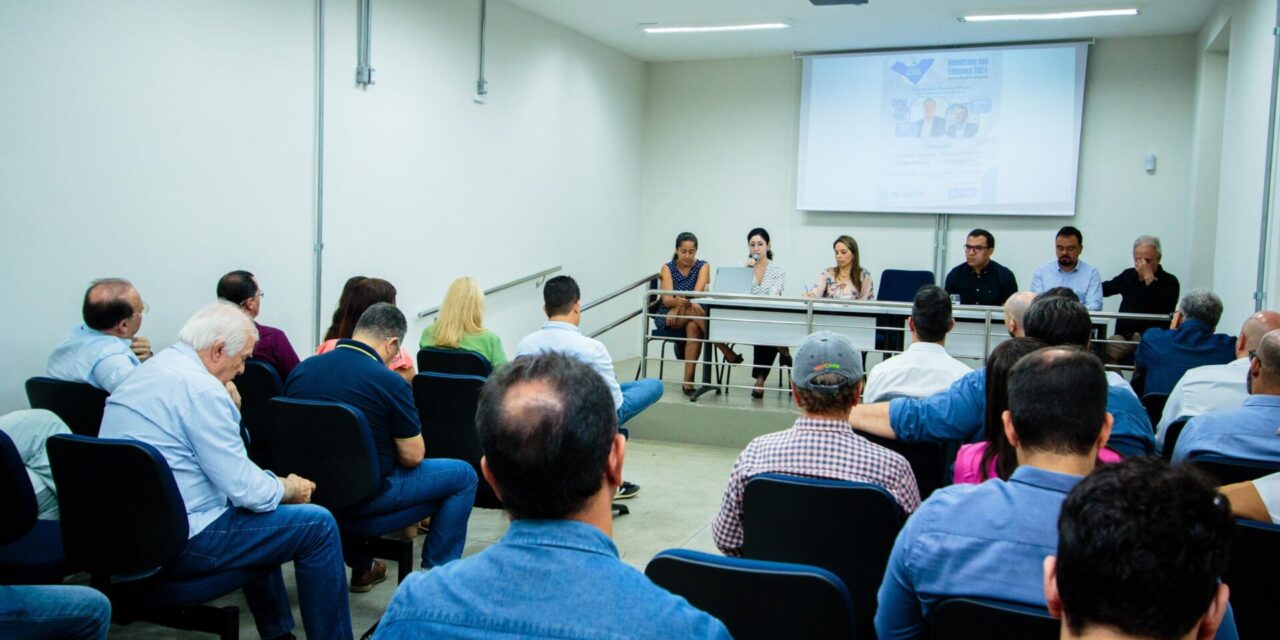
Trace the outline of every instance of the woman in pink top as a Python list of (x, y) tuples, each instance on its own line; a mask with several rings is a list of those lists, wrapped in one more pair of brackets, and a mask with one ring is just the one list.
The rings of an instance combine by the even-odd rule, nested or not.
[[(363, 278), (359, 280), (353, 278), (348, 281), (333, 322), (326, 333), (326, 340), (315, 349), (317, 355), (333, 351), (339, 339), (350, 339), (361, 314), (371, 306), (380, 302), (395, 304), (397, 291), (390, 282), (376, 278)], [(398, 355), (387, 363), (388, 368), (402, 376), (407, 382), (411, 382), (416, 372), (412, 354), (403, 347)]]

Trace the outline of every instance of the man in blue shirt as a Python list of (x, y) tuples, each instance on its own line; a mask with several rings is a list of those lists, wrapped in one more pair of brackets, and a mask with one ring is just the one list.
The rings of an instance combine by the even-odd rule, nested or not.
[(476, 639), (523, 638), (729, 638), (722, 623), (652, 583), (640, 572), (621, 562), (612, 540), (611, 501), (621, 481), (626, 442), (617, 429), (617, 415), (606, 384), (591, 367), (571, 357), (555, 352), (517, 359), (491, 376), (481, 394), (477, 418), (483, 452), (481, 469), (513, 519), (503, 540), (475, 555), (405, 579), (386, 610), (375, 636), (377, 640), (435, 637)]
[[(883, 437), (913, 442), (975, 442), (982, 439), (986, 398), (984, 369), (979, 369), (961, 378), (946, 391), (924, 398), (898, 398), (890, 402), (855, 406), (850, 413), (850, 422), (854, 428)], [(1037, 338), (1050, 345), (1066, 345), (1087, 348), (1091, 327), (1088, 313), (1078, 301), (1051, 295), (1038, 297), (1025, 314), (1023, 327), (1027, 336)], [(1125, 380), (1116, 374), (1107, 372), (1107, 410), (1114, 417), (1115, 425), (1108, 446), (1124, 456), (1154, 454), (1155, 446), (1148, 414)]]
[(1174, 462), (1204, 454), (1213, 454), (1234, 458), (1275, 463), (1280, 463), (1280, 330), (1273, 330), (1265, 335), (1250, 356), (1251, 360), (1247, 381), (1248, 396), (1239, 408), (1208, 413), (1192, 418), (1185, 426), (1176, 444), (1172, 457)]
[[(468, 462), (442, 458), (426, 459), (420, 420), (409, 385), (396, 373), (387, 368), (384, 363), (398, 354), (408, 325), (402, 312), (392, 304), (378, 303), (369, 307), (358, 319), (351, 339), (340, 339), (332, 352), (306, 359), (296, 367), (286, 383), (284, 395), (291, 398), (345, 403), (362, 413), (368, 423), (384, 483), (381, 491), (367, 502), (346, 512), (352, 515), (373, 515), (396, 512), (417, 504), (439, 502), (422, 553), (422, 568), (438, 567), (461, 556), (478, 480), (474, 471)], [(345, 562), (352, 567), (351, 591), (366, 592), (386, 577), (386, 565), (361, 552), (359, 544), (345, 546)]]
[[(1001, 600), (1033, 606), (1045, 606), (1043, 562), (1058, 547), (1057, 525), (1061, 504), (1077, 483), (1094, 469), (1099, 449), (1107, 443), (1113, 422), (1106, 410), (1108, 385), (1101, 362), (1090, 353), (1073, 347), (1048, 347), (1022, 358), (1011, 371), (1008, 384), (1009, 408), (1003, 415), (1003, 428), (1016, 453), (1018, 466), (1008, 481), (992, 479), (978, 485), (954, 485), (935, 491), (907, 521), (895, 542), (879, 593), (875, 624), (879, 640), (923, 638), (929, 635), (928, 619), (941, 601), (955, 596)], [(1233, 622), (1228, 633), (1218, 637), (1235, 637)]]
[(1143, 333), (1135, 354), (1135, 388), (1141, 393), (1169, 394), (1186, 371), (1197, 366), (1224, 364), (1235, 359), (1236, 337), (1214, 332), (1223, 312), (1223, 303), (1217, 295), (1205, 289), (1195, 289), (1186, 293), (1178, 303), (1169, 329), (1152, 328)]
[(1221, 582), (1235, 528), (1230, 507), (1207, 477), (1187, 465), (1170, 466), (1158, 458), (1142, 457), (1099, 468), (1076, 486), (1066, 498), (1058, 522), (1058, 546), (1056, 555), (1045, 559), (1045, 594), (1050, 613), (1062, 620), (1061, 638), (1210, 638), (1216, 633), (1228, 612), (1229, 586)]
[[(516, 357), (554, 351), (567, 354), (589, 365), (597, 372), (608, 387), (615, 406), (619, 427), (661, 399), (664, 390), (662, 382), (651, 377), (619, 384), (614, 371), (613, 361), (606, 347), (599, 341), (583, 335), (579, 327), (581, 318), (580, 291), (576, 282), (570, 276), (558, 276), (547, 281), (543, 286), (544, 310), (548, 318), (540, 330), (526, 336), (517, 344)], [(624, 481), (616, 497), (620, 499), (632, 498), (640, 491), (639, 485)], [(625, 438), (628, 434), (626, 429), (620, 429)]]
[(147, 307), (131, 283), (121, 278), (95, 280), (85, 292), (82, 308), (83, 324), (74, 328), (68, 336), (55, 347), (47, 362), (48, 377), (66, 381), (85, 383), (112, 393), (141, 362), (151, 357), (150, 341), (138, 335)]
[(316, 485), (294, 474), (282, 479), (258, 467), (248, 457), (240, 432), (240, 414), (232, 397), (230, 381), (241, 372), (253, 349), (257, 334), (250, 319), (236, 305), (221, 301), (202, 308), (186, 322), (177, 335), (179, 342), (143, 364), (109, 397), (99, 437), (135, 440), (154, 446), (168, 463), (188, 512), (189, 540), (181, 555), (162, 569), (173, 577), (196, 576), (241, 568), (278, 567), (244, 589), (261, 638), (288, 638), (294, 625), (289, 598), (278, 565), (293, 560), (304, 627), (308, 638), (352, 638), (351, 625), (337, 524), (327, 509), (307, 504)]
[(1103, 297), (1101, 274), (1096, 268), (1078, 259), (1083, 249), (1082, 231), (1072, 226), (1064, 226), (1057, 233), (1055, 242), (1056, 260), (1043, 264), (1036, 269), (1033, 275), (1030, 290), (1038, 295), (1056, 287), (1066, 287), (1073, 290), (1089, 311), (1098, 311), (1102, 309)]

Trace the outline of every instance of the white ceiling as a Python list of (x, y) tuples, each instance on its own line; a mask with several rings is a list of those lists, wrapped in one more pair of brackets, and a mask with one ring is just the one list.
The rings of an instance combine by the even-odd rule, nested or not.
[[(797, 52), (1095, 37), (1100, 38), (1178, 34), (1197, 32), (1218, 0), (872, 0), (865, 5), (815, 7), (807, 0), (507, 0), (513, 4), (600, 41), (644, 61), (665, 61), (763, 56)], [(957, 18), (963, 14), (1066, 10), (1139, 7), (1140, 16), (1015, 23), (958, 23)], [(772, 31), (646, 35), (637, 25), (644, 23), (671, 25), (743, 23), (780, 20), (790, 23), (794, 28)]]

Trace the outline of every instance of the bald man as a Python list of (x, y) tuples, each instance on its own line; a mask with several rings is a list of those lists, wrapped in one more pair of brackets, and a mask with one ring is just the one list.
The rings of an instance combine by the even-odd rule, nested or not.
[(1029, 307), (1035, 298), (1036, 294), (1031, 292), (1017, 292), (1010, 296), (1004, 304), (1004, 319), (1005, 325), (1011, 337), (1025, 337), (1025, 331), (1023, 325), (1023, 320)]
[(1274, 330), (1264, 335), (1254, 350), (1250, 352), (1247, 385), (1249, 395), (1238, 408), (1221, 410), (1195, 417), (1188, 421), (1173, 451), (1171, 461), (1193, 460), (1203, 455), (1212, 454), (1237, 459), (1280, 464), (1280, 439), (1277, 435), (1277, 427), (1280, 423), (1280, 330)]
[(1157, 428), (1157, 440), (1162, 448), (1169, 425), (1178, 420), (1189, 418), (1220, 410), (1239, 407), (1248, 395), (1246, 384), (1250, 367), (1249, 352), (1256, 350), (1261, 338), (1269, 332), (1280, 328), (1280, 313), (1273, 311), (1262, 311), (1250, 315), (1243, 324), (1237, 339), (1235, 349), (1236, 359), (1230, 363), (1197, 367), (1187, 371), (1171, 391)]
[(132, 284), (123, 278), (109, 278), (94, 281), (85, 292), (82, 308), (83, 324), (74, 328), (66, 338), (56, 346), (47, 363), (47, 372), (50, 377), (65, 381), (86, 383), (110, 393), (114, 391), (140, 363), (152, 356), (150, 341), (138, 335), (147, 307)]

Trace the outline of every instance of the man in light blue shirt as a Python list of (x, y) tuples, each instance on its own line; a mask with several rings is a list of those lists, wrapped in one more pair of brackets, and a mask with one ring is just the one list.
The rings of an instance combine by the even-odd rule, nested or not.
[[(986, 370), (979, 369), (964, 376), (945, 391), (923, 398), (898, 398), (890, 402), (855, 406), (849, 414), (853, 428), (883, 437), (911, 442), (976, 442), (982, 439), (986, 404)], [(1067, 345), (1087, 349), (1091, 327), (1088, 313), (1079, 302), (1058, 296), (1040, 296), (1028, 309), (1023, 324), (1025, 335), (1039, 339), (1050, 345)], [(1108, 446), (1124, 456), (1154, 454), (1155, 446), (1148, 414), (1124, 379), (1110, 371), (1107, 375), (1107, 410), (1114, 417), (1115, 425)]]
[(237, 306), (223, 301), (206, 306), (190, 318), (178, 333), (179, 342), (140, 366), (107, 400), (100, 437), (136, 440), (154, 446), (167, 461), (188, 512), (189, 539), (182, 555), (162, 569), (170, 576), (194, 576), (239, 568), (273, 566), (277, 569), (244, 589), (261, 638), (287, 637), (294, 625), (289, 600), (278, 565), (293, 560), (295, 564), (303, 623), (309, 638), (352, 638), (345, 573), (336, 522), (326, 509), (307, 504), (315, 484), (294, 474), (282, 479), (250, 462), (240, 435), (238, 398), (230, 381), (242, 371), (258, 337), (251, 320)]
[[(1056, 552), (1058, 512), (1069, 491), (1095, 467), (1098, 450), (1108, 442), (1113, 422), (1106, 410), (1108, 383), (1101, 363), (1094, 355), (1072, 347), (1049, 347), (1024, 357), (1011, 371), (1009, 381), (1009, 410), (1003, 414), (1003, 428), (1017, 455), (1018, 466), (1008, 481), (992, 479), (978, 485), (954, 485), (936, 491), (908, 520), (894, 544), (879, 594), (875, 625), (880, 640), (929, 637), (928, 620), (938, 603), (952, 597), (988, 598), (1041, 607), (1046, 606), (1043, 575), (1044, 558)], [(1234, 623), (1230, 623), (1228, 633), (1219, 638), (1235, 637)]]
[(552, 352), (518, 359), (493, 374), (482, 390), (476, 419), (483, 453), (480, 468), (512, 517), (510, 528), (500, 541), (475, 555), (408, 577), (397, 590), (374, 636), (376, 640), (395, 640), (430, 637), (475, 639), (540, 638), (604, 639), (729, 638), (724, 624), (656, 585), (639, 571), (621, 562), (612, 537), (611, 500), (621, 482), (626, 441), (617, 430), (617, 415), (607, 387), (593, 369), (570, 355)]
[(1073, 290), (1089, 311), (1101, 311), (1103, 302), (1102, 279), (1097, 269), (1079, 259), (1083, 247), (1082, 232), (1073, 226), (1064, 226), (1057, 233), (1055, 247), (1057, 258), (1038, 267), (1034, 272), (1031, 283), (1031, 291), (1038, 294), (1057, 287), (1065, 287)]
[[(661, 380), (649, 378), (619, 384), (614, 371), (613, 361), (606, 347), (598, 340), (582, 335), (579, 325), (581, 320), (580, 293), (577, 283), (570, 276), (558, 276), (547, 281), (543, 286), (544, 310), (548, 318), (540, 330), (526, 336), (517, 344), (516, 357), (554, 351), (567, 354), (591, 366), (601, 377), (607, 385), (614, 403), (619, 427), (661, 399), (664, 389)], [(625, 481), (617, 497), (623, 499), (633, 497), (639, 490), (639, 486)], [(628, 431), (620, 429), (625, 437)]]
[(1240, 407), (1200, 415), (1188, 421), (1177, 442), (1171, 459), (1175, 462), (1205, 454), (1214, 454), (1231, 458), (1268, 462), (1280, 464), (1280, 330), (1274, 330), (1264, 335), (1250, 356), (1251, 360), (1246, 384), (1249, 395)]
[(82, 310), (84, 324), (76, 327), (56, 346), (47, 363), (47, 372), (50, 377), (64, 381), (86, 383), (110, 393), (114, 391), (141, 361), (151, 357), (150, 341), (137, 335), (147, 308), (137, 291), (129, 281), (119, 278), (95, 280), (85, 292)]

